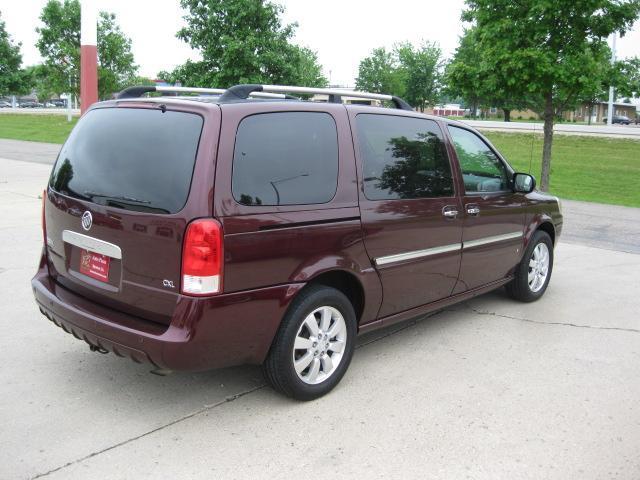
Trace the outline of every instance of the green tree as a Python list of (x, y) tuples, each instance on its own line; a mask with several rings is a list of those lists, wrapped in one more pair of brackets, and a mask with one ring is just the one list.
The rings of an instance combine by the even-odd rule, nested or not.
[(495, 68), (478, 40), (478, 35), (475, 28), (468, 28), (460, 39), (460, 44), (451, 60), (447, 65), (445, 71), (447, 91), (451, 95), (463, 97), (471, 108), (473, 116), (479, 107), (495, 107), (503, 110), (504, 121), (510, 121), (511, 110), (528, 108), (532, 106), (529, 98), (513, 87), (512, 79), (504, 74), (501, 70)]
[(80, 4), (78, 0), (66, 0), (62, 2), (55, 0), (49, 0), (42, 11), (40, 18), (44, 25), (42, 28), (35, 28), (39, 36), (36, 46), (44, 60), (44, 65), (48, 71), (46, 80), (48, 84), (48, 89), (58, 94), (66, 92), (73, 93), (77, 96), (79, 92), (80, 36)]
[(295, 85), (321, 87), (326, 87), (329, 83), (322, 71), (322, 67), (318, 61), (316, 52), (305, 47), (293, 45), (291, 49), (291, 64), (293, 67), (292, 83)]
[(403, 97), (405, 93), (405, 73), (401, 67), (399, 60), (396, 53), (388, 51), (383, 47), (372, 50), (371, 55), (361, 60), (356, 81), (356, 89), (371, 92), (388, 94)]
[(610, 62), (611, 52), (609, 48), (603, 47), (600, 53), (601, 57), (600, 61), (595, 63), (591, 66), (592, 70), (588, 73), (598, 80), (599, 78), (599, 82), (594, 82), (590, 87), (580, 94), (580, 103), (586, 104), (588, 119), (588, 123), (590, 126), (595, 106), (599, 103), (608, 98), (610, 84), (618, 87), (620, 78), (617, 76), (620, 72), (617, 67), (622, 64), (620, 63), (612, 66)]
[(597, 90), (603, 81), (593, 75), (602, 59), (607, 47), (606, 38), (615, 31), (623, 33), (630, 28), (640, 12), (640, 0), (592, 0), (588, 1), (562, 0), (526, 0), (518, 2), (511, 0), (466, 0), (467, 7), (463, 14), (463, 20), (473, 22), (477, 31), (477, 40), (487, 66), (499, 72), (500, 76), (506, 80), (510, 95), (531, 99), (544, 116), (544, 139), (540, 188), (547, 191), (549, 187), (554, 122), (558, 113), (575, 106), (586, 93)]
[(640, 96), (640, 58), (636, 57), (618, 61), (614, 65), (612, 70), (613, 83), (616, 89), (616, 92), (621, 96), (629, 98)]
[(49, 81), (50, 75), (50, 69), (45, 65), (40, 64), (40, 65), (29, 66), (24, 70), (29, 79), (29, 84), (39, 100), (42, 101), (49, 99), (57, 93), (51, 89), (51, 82)]
[(25, 71), (21, 69), (22, 61), (22, 56), (20, 51), (21, 43), (13, 43), (6, 30), (5, 23), (0, 17), (0, 95), (15, 94), (26, 93), (30, 88), (29, 76)]
[(130, 85), (134, 83), (138, 69), (133, 57), (131, 40), (122, 32), (113, 13), (100, 12), (99, 17), (97, 31), (98, 55), (98, 93), (100, 98), (104, 99)]
[(470, 108), (472, 117), (475, 117), (480, 106), (487, 103), (488, 94), (483, 90), (485, 86), (484, 79), (485, 73), (479, 60), (481, 52), (476, 38), (476, 33), (474, 29), (466, 29), (463, 35), (451, 61), (445, 66), (445, 90), (448, 95), (455, 97), (461, 97)]
[(440, 97), (441, 89), (443, 62), (441, 49), (436, 43), (426, 42), (416, 49), (409, 42), (400, 44), (396, 48), (399, 63), (403, 73), (404, 81), (405, 99), (408, 103), (422, 111), (429, 105), (435, 105)]
[[(57, 94), (68, 92), (79, 95), (80, 55), (80, 4), (78, 0), (49, 0), (43, 9), (40, 18), (44, 26), (35, 30), (40, 34), (36, 45), (42, 55), (48, 74), (46, 80), (48, 90)], [(100, 98), (107, 98), (113, 93), (123, 88), (135, 77), (137, 70), (131, 50), (131, 41), (122, 32), (116, 22), (114, 14), (100, 12), (98, 23), (98, 93)]]
[(189, 61), (170, 72), (160, 72), (159, 77), (167, 81), (203, 87), (227, 87), (240, 83), (273, 83), (296, 84), (307, 86), (324, 86), (327, 82), (323, 75), (315, 53), (308, 49), (297, 46), (290, 42), (297, 24), (283, 25), (280, 17), (284, 10), (280, 6), (264, 0), (181, 0), (181, 5), (187, 12), (185, 18), (186, 26), (177, 33), (178, 37), (200, 52), (202, 61)]

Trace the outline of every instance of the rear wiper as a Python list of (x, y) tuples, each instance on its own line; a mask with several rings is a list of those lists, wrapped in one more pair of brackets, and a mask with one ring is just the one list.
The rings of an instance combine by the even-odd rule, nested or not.
[(123, 201), (139, 203), (144, 204), (150, 204), (152, 201), (137, 199), (132, 197), (124, 196), (108, 195), (96, 192), (86, 191), (83, 194), (91, 200), (96, 197), (103, 198), (109, 200), (119, 200)]

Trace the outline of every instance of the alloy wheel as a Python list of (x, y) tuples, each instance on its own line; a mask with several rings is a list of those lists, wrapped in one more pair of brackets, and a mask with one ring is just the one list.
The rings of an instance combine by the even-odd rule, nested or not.
[(529, 262), (528, 281), (530, 290), (534, 293), (540, 291), (545, 284), (549, 271), (550, 258), (549, 249), (545, 243), (542, 242), (537, 244), (533, 251)]
[(342, 359), (347, 339), (347, 329), (343, 315), (335, 308), (328, 306), (322, 306), (311, 312), (304, 320), (298, 330), (295, 340), (292, 354), (294, 367), (299, 379), (308, 384), (320, 384), (330, 377), (337, 369)]

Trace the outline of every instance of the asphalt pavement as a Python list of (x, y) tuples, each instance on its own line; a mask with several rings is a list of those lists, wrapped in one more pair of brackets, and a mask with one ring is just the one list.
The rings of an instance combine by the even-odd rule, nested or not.
[(0, 158), (53, 165), (61, 148), (61, 144), (55, 144), (39, 142), (35, 142), (7, 139), (0, 139)]
[[(565, 233), (556, 251), (556, 262), (550, 286), (542, 300), (528, 305), (512, 301), (500, 290), (420, 319), (360, 338), (354, 361), (340, 385), (326, 397), (304, 404), (281, 397), (265, 385), (258, 367), (247, 366), (202, 373), (175, 373), (164, 378), (148, 374), (150, 367), (112, 356), (90, 352), (87, 345), (58, 329), (40, 314), (32, 299), (29, 281), (34, 274), (42, 243), (39, 196), (47, 181), (50, 165), (0, 159), (0, 304), (3, 308), (0, 357), (0, 479), (151, 478), (155, 479), (286, 478), (290, 477), (440, 479), (640, 479), (640, 260), (640, 239), (632, 228), (639, 210), (565, 203)], [(604, 238), (591, 231), (589, 239), (571, 234), (595, 222), (606, 225)], [(580, 217), (567, 213), (570, 207), (593, 219), (573, 228)]]

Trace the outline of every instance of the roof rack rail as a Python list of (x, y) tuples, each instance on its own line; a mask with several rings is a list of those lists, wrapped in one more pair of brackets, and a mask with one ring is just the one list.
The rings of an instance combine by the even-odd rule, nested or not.
[(324, 94), (329, 96), (329, 101), (336, 103), (341, 101), (341, 97), (351, 97), (393, 102), (396, 108), (404, 110), (414, 110), (411, 106), (400, 97), (390, 95), (357, 91), (352, 91), (344, 89), (291, 86), (275, 85), (241, 84), (228, 88), (220, 98), (221, 101), (235, 101), (248, 98), (249, 95), (255, 95), (259, 93), (286, 94), (290, 93), (301, 94)]
[(342, 103), (342, 97), (353, 97), (392, 102), (398, 109), (413, 111), (412, 107), (400, 97), (390, 95), (357, 91), (352, 91), (344, 89), (272, 85), (248, 84), (234, 85), (228, 89), (189, 87), (159, 86), (134, 86), (126, 88), (117, 94), (116, 99), (138, 98), (147, 93), (157, 92), (162, 93), (192, 93), (220, 95), (220, 100), (224, 102), (232, 102), (246, 99), (250, 96), (266, 98), (297, 99), (289, 94), (327, 94), (329, 103)]
[[(188, 93), (211, 94), (221, 95), (225, 93), (226, 89), (212, 88), (186, 87), (167, 86), (133, 86), (126, 88), (117, 94), (116, 99), (138, 98), (147, 93), (157, 92), (160, 93)], [(253, 96), (267, 98), (287, 98), (288, 96), (284, 94), (274, 93), (262, 93), (257, 91), (250, 94)]]

